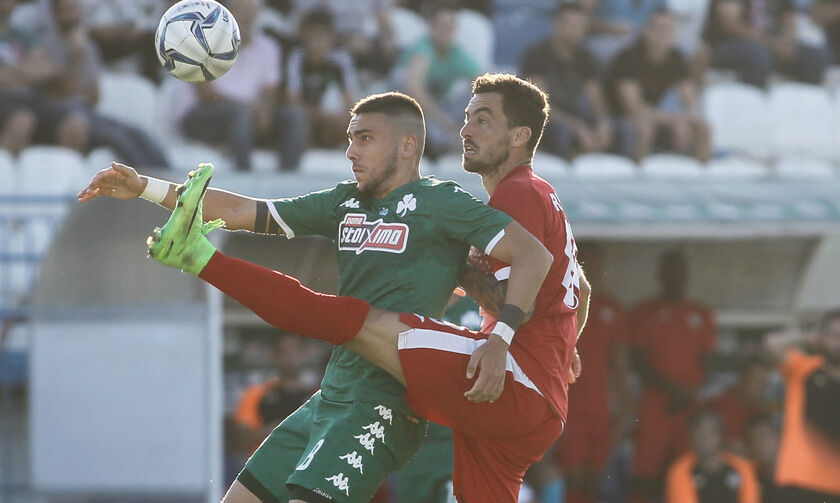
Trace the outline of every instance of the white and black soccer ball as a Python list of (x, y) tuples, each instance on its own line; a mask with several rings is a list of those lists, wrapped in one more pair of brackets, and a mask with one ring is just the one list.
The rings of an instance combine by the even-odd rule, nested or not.
[(229, 10), (215, 0), (181, 0), (170, 7), (161, 18), (155, 37), (156, 54), (161, 63), (169, 73), (182, 80), (195, 83), (211, 81), (221, 76), (233, 65), (240, 47), (240, 37), (238, 25)]

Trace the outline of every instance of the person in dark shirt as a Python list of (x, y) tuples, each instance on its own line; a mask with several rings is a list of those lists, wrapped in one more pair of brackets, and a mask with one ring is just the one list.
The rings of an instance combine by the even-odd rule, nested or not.
[(794, 7), (789, 0), (712, 0), (709, 5), (706, 24), (703, 30), (703, 37), (710, 48), (711, 66), (734, 70), (742, 82), (764, 88), (771, 73), (777, 71), (795, 80), (818, 85), (822, 80), (829, 61), (828, 51), (823, 47), (809, 46), (798, 41)]
[(696, 87), (690, 78), (689, 66), (675, 45), (675, 21), (671, 13), (664, 9), (659, 9), (651, 15), (640, 37), (635, 44), (620, 53), (609, 70), (607, 81), (608, 98), (614, 113), (619, 117), (619, 153), (640, 161), (655, 146), (668, 150), (691, 155), (704, 162), (710, 157), (710, 134), (708, 125), (700, 115)]
[[(346, 113), (352, 106), (358, 93), (357, 77), (352, 57), (346, 50), (335, 47), (336, 35), (333, 15), (327, 7), (317, 7), (305, 13), (300, 22), (300, 31), (302, 38), (302, 44), (291, 51), (287, 64), (287, 89), (289, 101), (293, 104), (305, 106), (309, 115), (311, 139), (313, 146), (327, 148), (340, 146), (346, 144)], [(327, 98), (334, 91), (339, 97), (339, 103), (329, 103)]]
[(761, 501), (758, 482), (753, 467), (748, 460), (723, 450), (723, 429), (721, 420), (713, 411), (700, 411), (691, 418), (691, 438), (692, 450), (676, 460), (669, 471), (666, 486), (666, 503), (757, 503)]
[(521, 60), (519, 73), (547, 91), (550, 97), (551, 114), (543, 135), (542, 150), (568, 158), (577, 153), (607, 150), (611, 140), (611, 128), (603, 93), (598, 80), (598, 64), (582, 43), (590, 26), (587, 12), (578, 3), (568, 3), (560, 6), (555, 15), (552, 35), (529, 49)]

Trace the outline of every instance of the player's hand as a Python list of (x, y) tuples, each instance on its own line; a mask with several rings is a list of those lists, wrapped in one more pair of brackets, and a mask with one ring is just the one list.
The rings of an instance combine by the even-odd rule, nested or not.
[(576, 348), (575, 348), (570, 370), (569, 369), (568, 382), (570, 384), (575, 383), (580, 376), (582, 371), (582, 362), (579, 354)]
[(463, 394), (469, 401), (474, 403), (493, 402), (503, 393), (506, 370), (506, 361), (508, 350), (508, 345), (502, 338), (495, 334), (490, 334), (487, 341), (473, 352), (469, 361), (466, 374), (467, 379), (473, 379), (478, 374), (475, 383), (471, 389)]
[(88, 185), (77, 194), (78, 202), (85, 202), (99, 196), (106, 196), (118, 199), (130, 199), (138, 197), (145, 188), (147, 180), (140, 177), (133, 168), (113, 161), (110, 167), (97, 173)]

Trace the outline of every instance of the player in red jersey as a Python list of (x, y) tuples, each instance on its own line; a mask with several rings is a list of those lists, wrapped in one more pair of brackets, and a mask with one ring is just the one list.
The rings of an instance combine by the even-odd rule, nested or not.
[(633, 465), (635, 476), (632, 499), (633, 503), (645, 501), (657, 491), (661, 484), (667, 464), (675, 457), (688, 449), (688, 417), (697, 397), (697, 392), (704, 383), (707, 358), (715, 349), (716, 328), (713, 316), (708, 308), (687, 298), (688, 269), (685, 254), (676, 248), (661, 256), (658, 273), (662, 289), (661, 296), (638, 305), (631, 316), (630, 345), (634, 365), (639, 373), (643, 383)]
[[(571, 367), (579, 328), (584, 325), (590, 289), (577, 264), (574, 239), (557, 196), (549, 184), (534, 174), (529, 165), (548, 114), (546, 95), (533, 85), (511, 75), (486, 75), (476, 79), (463, 130), (465, 169), (480, 173), (493, 203), (509, 211), (546, 247), (546, 281), (534, 284), (536, 303), (530, 320), (523, 324), (525, 312), (509, 304), (501, 306), (491, 334), (479, 333), (419, 316), (378, 310), (358, 299), (320, 295), (306, 289), (290, 277), (215, 252), (205, 253), (210, 245), (203, 237), (194, 239), (204, 250), (205, 261), (189, 270), (283, 330), (344, 345), (396, 377), (405, 386), (409, 406), (425, 418), (453, 428), (455, 438), (453, 483), (456, 497), (463, 502), (516, 502), (524, 473), (560, 437), (567, 410), (567, 377)], [(155, 258), (167, 265), (184, 268), (180, 259), (170, 260), (155, 252)], [(496, 278), (505, 278), (506, 264), (494, 263)], [(168, 242), (155, 248), (167, 251)]]
[[(616, 300), (599, 289), (598, 279), (601, 275), (601, 249), (594, 245), (579, 248), (579, 255), (595, 292), (590, 300), (589, 313), (585, 330), (576, 347), (586, 365), (586, 371), (569, 390), (569, 402), (574, 405), (569, 411), (566, 429), (558, 444), (557, 459), (566, 477), (567, 487), (566, 502), (571, 503), (594, 503), (597, 498), (598, 482), (612, 447), (617, 439), (622, 437), (630, 407), (628, 402), (627, 379), (629, 362), (626, 344), (626, 322), (623, 308)], [(616, 405), (615, 429), (611, 428), (610, 405), (610, 388), (614, 391), (613, 401)]]

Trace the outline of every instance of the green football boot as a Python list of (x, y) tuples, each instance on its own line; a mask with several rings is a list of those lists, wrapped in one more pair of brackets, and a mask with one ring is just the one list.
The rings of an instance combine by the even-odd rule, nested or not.
[(190, 172), (187, 180), (176, 189), (177, 203), (169, 219), (163, 228), (155, 228), (152, 236), (147, 237), (148, 255), (161, 264), (179, 269), (197, 276), (204, 268), (216, 250), (205, 236), (215, 229), (222, 228), (226, 225), (220, 218), (203, 224), (202, 209), (204, 196), (214, 170), (213, 164), (201, 163), (197, 170)]

